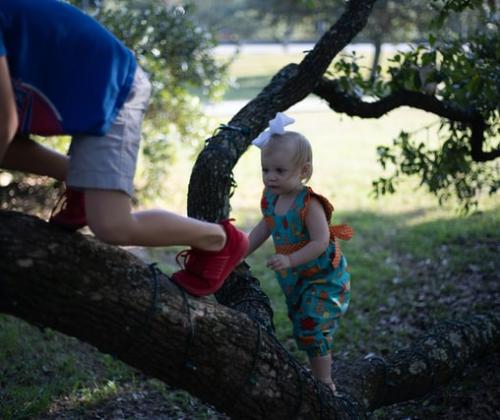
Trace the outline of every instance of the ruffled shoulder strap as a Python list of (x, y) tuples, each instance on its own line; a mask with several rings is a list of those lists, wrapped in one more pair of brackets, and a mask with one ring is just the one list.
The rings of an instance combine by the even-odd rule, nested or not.
[(326, 218), (329, 224), (330, 238), (335, 244), (335, 256), (332, 262), (333, 267), (337, 268), (340, 262), (341, 254), (339, 239), (348, 240), (352, 238), (354, 234), (354, 229), (350, 226), (346, 224), (341, 224), (335, 225), (331, 224), (331, 220), (334, 209), (334, 207), (326, 197), (316, 193), (309, 187), (307, 187), (307, 192), (304, 204), (303, 213), (301, 217), (305, 223), (305, 217), (312, 197), (316, 198), (321, 204), (325, 212)]
[(268, 191), (265, 187), (262, 193), (261, 202), (260, 202), (262, 214), (265, 216), (271, 215), (274, 213), (274, 209), (275, 201), (276, 196)]
[(334, 210), (333, 206), (327, 198), (313, 191), (311, 187), (307, 187), (307, 193), (304, 200), (304, 207), (305, 211), (304, 216), (308, 210), (312, 197), (316, 198), (320, 203), (324, 209), (327, 221), (330, 222)]

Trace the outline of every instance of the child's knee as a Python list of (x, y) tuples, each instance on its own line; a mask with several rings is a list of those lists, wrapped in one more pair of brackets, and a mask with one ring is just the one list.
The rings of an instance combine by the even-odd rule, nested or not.
[(222, 248), (225, 244), (226, 239), (226, 235), (223, 229), (217, 229), (212, 233), (206, 236), (206, 240), (213, 246), (217, 248)]
[(223, 248), (225, 244), (226, 240), (226, 235), (224, 229), (219, 225), (213, 224), (199, 239), (195, 246), (203, 249), (213, 251), (217, 251)]

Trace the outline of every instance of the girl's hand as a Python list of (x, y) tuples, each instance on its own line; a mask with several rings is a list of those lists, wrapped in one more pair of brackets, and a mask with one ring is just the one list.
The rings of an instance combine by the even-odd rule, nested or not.
[(267, 263), (267, 267), (275, 271), (278, 271), (286, 269), (291, 267), (291, 262), (289, 256), (282, 254), (276, 254), (269, 259)]

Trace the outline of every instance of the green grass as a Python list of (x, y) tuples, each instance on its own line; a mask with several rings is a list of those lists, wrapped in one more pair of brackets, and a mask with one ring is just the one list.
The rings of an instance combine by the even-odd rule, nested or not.
[(236, 79), (246, 77), (257, 77), (264, 76), (269, 78), (281, 68), (290, 63), (299, 63), (305, 55), (298, 53), (283, 53), (281, 54), (241, 54), (231, 63), (229, 71), (232, 78)]
[[(287, 112), (297, 120), (294, 129), (303, 133), (311, 140), (314, 154), (314, 171), (311, 186), (331, 199), (335, 206), (334, 221), (350, 223), (356, 230), (356, 237), (342, 245), (352, 272), (352, 304), (338, 331), (336, 353), (342, 357), (357, 357), (371, 351), (383, 354), (391, 352), (410, 338), (412, 330), (407, 328), (415, 291), (419, 289), (421, 280), (412, 275), (417, 262), (436, 258), (436, 252), (446, 246), (450, 272), (458, 273), (476, 266), (485, 274), (494, 275), (496, 269), (494, 249), (473, 244), (499, 240), (500, 224), (500, 208), (494, 198), (483, 198), (481, 212), (466, 218), (458, 216), (453, 207), (439, 207), (434, 197), (417, 187), (416, 179), (402, 183), (399, 194), (376, 200), (370, 196), (371, 181), (384, 173), (376, 162), (376, 145), (389, 143), (403, 129), (412, 131), (436, 121), (435, 117), (420, 111), (403, 108), (377, 120), (352, 119), (329, 112)], [(117, 361), (73, 339), (48, 330), (42, 331), (14, 318), (0, 315), (0, 419), (29, 418), (44, 413), (63, 399), (67, 406), (85, 409), (120, 394), (125, 386), (138, 388), (140, 380), (136, 372)], [(252, 147), (239, 161), (234, 171), (238, 187), (231, 202), (238, 225), (249, 230), (259, 218), (259, 200), (261, 189), (259, 151)], [(233, 97), (250, 99), (277, 70), (290, 61), (298, 61), (301, 55), (283, 56), (243, 56), (232, 65), (233, 76), (244, 89), (227, 93)], [(268, 242), (248, 260), (256, 277), (260, 279), (264, 290), (272, 300), (278, 337), (301, 361), (305, 361), (304, 354), (298, 351), (293, 340), (283, 297), (272, 272), (265, 267), (266, 258), (272, 251), (272, 244)], [(192, 149), (181, 145), (161, 197), (156, 204), (185, 215), (187, 187), (194, 159)], [(154, 381), (148, 386), (160, 390), (167, 403), (186, 408), (191, 401), (185, 393), (173, 391)], [(173, 272), (172, 251), (157, 250), (150, 255), (167, 272)], [(437, 300), (427, 304), (428, 319), (447, 317), (447, 307)], [(444, 295), (454, 293), (455, 286), (452, 280), (434, 284), (432, 279), (427, 281)], [(401, 322), (375, 329), (387, 312), (397, 314)], [(230, 119), (232, 114), (213, 118), (207, 137), (214, 128)], [(431, 129), (420, 134), (425, 141), (432, 142), (436, 132)], [(479, 302), (474, 305), (477, 310), (484, 309)]]
[(284, 54), (279, 55), (261, 54), (255, 54), (241, 55), (230, 65), (231, 82), (230, 86), (224, 96), (224, 100), (242, 100), (255, 97), (260, 91), (271, 79), (276, 72), (289, 63), (299, 63), (304, 55), (300, 54)]
[(28, 418), (46, 410), (57, 396), (64, 395), (69, 399), (78, 400), (82, 403), (94, 403), (105, 392), (109, 394), (110, 384), (116, 379), (130, 378), (131, 370), (120, 362), (114, 360), (108, 355), (99, 355), (94, 359), (87, 356), (87, 350), (75, 339), (63, 336), (49, 329), (41, 330), (8, 316), (0, 315), (0, 418)]
[[(305, 56), (305, 53), (297, 53), (283, 52), (279, 54), (260, 53), (250, 54), (239, 54), (229, 67), (231, 78), (231, 83), (229, 88), (223, 97), (226, 100), (239, 100), (252, 98), (256, 96), (260, 91), (271, 79), (273, 75), (285, 66), (291, 63), (299, 64)], [(363, 75), (369, 75), (373, 57), (371, 53), (357, 53), (357, 63), (360, 67)], [(384, 73), (389, 63), (388, 59), (397, 53), (382, 53), (380, 64)], [(351, 56), (351, 52), (346, 50), (335, 61), (348, 55)], [(220, 57), (220, 62), (227, 62), (227, 57)]]

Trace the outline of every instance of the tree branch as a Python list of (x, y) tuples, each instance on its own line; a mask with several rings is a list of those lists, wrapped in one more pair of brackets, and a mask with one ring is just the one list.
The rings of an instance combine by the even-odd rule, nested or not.
[(335, 365), (334, 379), (342, 393), (336, 398), (288, 354), (270, 331), (246, 315), (217, 304), (210, 298), (193, 298), (185, 295), (169, 281), (168, 277), (151, 269), (136, 257), (119, 248), (103, 244), (91, 237), (66, 232), (36, 218), (18, 213), (0, 211), (0, 312), (11, 314), (34, 324), (51, 328), (89, 343), (147, 374), (178, 388), (184, 389), (234, 418), (260, 419), (265, 418), (349, 419), (365, 417), (367, 411), (389, 404), (423, 396), (440, 384), (446, 383), (469, 362), (500, 346), (500, 314), (482, 314), (461, 322), (455, 321), (442, 324), (404, 350), (384, 358), (372, 357)]
[(384, 98), (371, 102), (364, 101), (360, 98), (345, 92), (336, 80), (323, 78), (315, 88), (313, 93), (325, 100), (334, 111), (344, 113), (350, 116), (357, 116), (363, 118), (379, 118), (390, 111), (402, 106), (408, 106), (435, 114), (441, 117), (469, 125), (471, 129), (471, 157), (478, 162), (483, 162), (495, 159), (500, 156), (500, 149), (487, 152), (482, 150), (485, 139), (484, 135), (487, 127), (480, 113), (474, 109), (468, 109), (453, 103), (439, 100), (436, 97), (417, 92), (405, 90), (394, 92)]

